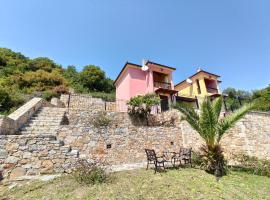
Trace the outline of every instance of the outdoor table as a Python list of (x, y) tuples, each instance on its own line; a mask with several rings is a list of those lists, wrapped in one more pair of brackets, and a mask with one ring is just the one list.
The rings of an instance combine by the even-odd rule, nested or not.
[(163, 154), (163, 156), (165, 160), (167, 163), (171, 163), (174, 168), (175, 166), (175, 156), (177, 153), (173, 151), (164, 151)]

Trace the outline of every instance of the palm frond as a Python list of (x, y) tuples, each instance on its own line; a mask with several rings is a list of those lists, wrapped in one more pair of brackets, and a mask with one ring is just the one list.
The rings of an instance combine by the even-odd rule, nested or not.
[(217, 142), (219, 142), (226, 131), (233, 127), (236, 123), (238, 121), (245, 116), (248, 112), (252, 110), (254, 106), (253, 104), (248, 104), (246, 105), (245, 105), (233, 113), (226, 117), (225, 118), (224, 120), (218, 123), (218, 129), (217, 133), (218, 135)]
[(222, 108), (222, 101), (223, 103), (222, 99), (223, 101), (222, 97), (218, 97), (220, 98), (215, 99), (213, 103), (213, 108), (217, 117), (217, 120), (219, 118)]
[(199, 116), (194, 109), (194, 108), (191, 107), (185, 104), (181, 103), (178, 103), (172, 107), (174, 108), (181, 112), (184, 116), (182, 118), (188, 122), (191, 126), (193, 128), (199, 133), (201, 132), (201, 129), (199, 123)]
[(210, 99), (206, 98), (201, 105), (201, 110), (199, 122), (202, 132), (201, 136), (205, 139), (207, 144), (214, 144), (216, 136), (216, 127), (218, 119), (219, 116), (216, 116), (216, 113), (214, 107), (211, 102)]

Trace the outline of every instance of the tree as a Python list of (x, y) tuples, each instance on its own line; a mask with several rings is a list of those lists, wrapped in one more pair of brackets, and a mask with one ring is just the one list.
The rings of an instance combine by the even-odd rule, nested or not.
[(240, 108), (243, 104), (248, 103), (252, 100), (251, 99), (252, 94), (250, 92), (243, 90), (238, 90), (234, 88), (230, 87), (227, 88), (223, 90), (223, 92), (224, 95), (227, 95), (227, 98), (225, 99), (227, 108), (233, 110)]
[(87, 67), (86, 65), (80, 74), (79, 73), (79, 78), (81, 83), (84, 87), (88, 88), (89, 91), (103, 91), (104, 86), (104, 82), (106, 78), (105, 73), (105, 72), (100, 69), (101, 68), (93, 65), (87, 65)]
[(35, 71), (39, 70), (43, 70), (49, 72), (50, 72), (54, 69), (57, 68), (61, 68), (60, 66), (54, 63), (55, 62), (46, 57), (39, 57), (37, 58), (36, 58), (32, 60), (31, 59), (30, 66), (30, 70)]
[(219, 177), (220, 177), (226, 174), (226, 165), (222, 149), (220, 143), (220, 141), (226, 132), (227, 131), (234, 126), (237, 121), (244, 117), (244, 115), (250, 111), (253, 107), (252, 103), (244, 106), (235, 112), (221, 119), (222, 98), (218, 98), (213, 102), (207, 97), (203, 102), (200, 108), (199, 114), (191, 107), (184, 105), (178, 104), (174, 107), (177, 109), (184, 115), (183, 119), (187, 121), (194, 130), (196, 130), (206, 143), (201, 147), (202, 155), (201, 154), (206, 171)]
[(255, 104), (256, 109), (262, 111), (270, 111), (270, 86), (269, 86), (266, 88), (261, 90), (255, 91), (252, 97), (253, 100)]
[(69, 66), (64, 70), (63, 75), (70, 83), (77, 83), (79, 81), (78, 78), (78, 72), (76, 70), (75, 66)]

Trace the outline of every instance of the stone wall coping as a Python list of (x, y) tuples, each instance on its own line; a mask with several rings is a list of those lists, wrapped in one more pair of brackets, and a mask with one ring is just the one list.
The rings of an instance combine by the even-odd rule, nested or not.
[(43, 100), (42, 98), (38, 98), (36, 97), (32, 99), (23, 105), (15, 111), (9, 115), (8, 116), (10, 119), (17, 120), (21, 117), (25, 115), (30, 110), (37, 105), (40, 101), (41, 104)]
[(266, 116), (270, 116), (270, 112), (254, 111), (251, 112), (247, 114), (257, 114)]
[(40, 98), (34, 97), (36, 98), (33, 98), (29, 101), (23, 105), (15, 111), (9, 115), (0, 118), (0, 133), (1, 135), (8, 134), (15, 134), (36, 112), (37, 111), (43, 106), (51, 106), (49, 103), (41, 98)]

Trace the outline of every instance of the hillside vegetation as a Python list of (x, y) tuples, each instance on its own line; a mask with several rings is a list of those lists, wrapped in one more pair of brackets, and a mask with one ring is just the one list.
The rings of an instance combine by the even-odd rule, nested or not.
[(40, 57), (31, 59), (20, 53), (18, 53), (6, 48), (0, 48), (0, 114), (7, 114), (11, 112), (30, 98), (34, 96), (42, 97), (49, 100), (51, 97), (58, 96), (62, 93), (67, 93), (71, 89), (79, 93), (89, 93), (93, 96), (100, 97), (107, 100), (114, 100), (114, 90), (113, 81), (107, 77), (104, 71), (100, 67), (93, 65), (86, 65), (81, 72), (77, 72), (75, 66), (68, 66), (64, 68), (50, 59), (45, 57)]

